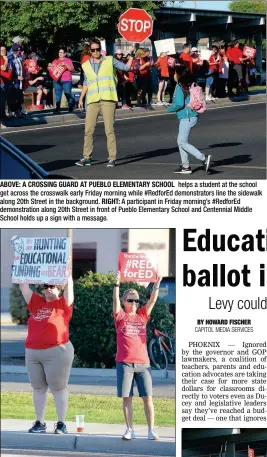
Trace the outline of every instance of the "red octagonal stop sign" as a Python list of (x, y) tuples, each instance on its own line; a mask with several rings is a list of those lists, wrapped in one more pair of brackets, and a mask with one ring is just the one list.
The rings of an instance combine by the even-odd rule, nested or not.
[(120, 16), (118, 30), (124, 39), (129, 42), (140, 43), (144, 41), (152, 34), (153, 30), (153, 21), (151, 17), (145, 10), (134, 8), (130, 8)]

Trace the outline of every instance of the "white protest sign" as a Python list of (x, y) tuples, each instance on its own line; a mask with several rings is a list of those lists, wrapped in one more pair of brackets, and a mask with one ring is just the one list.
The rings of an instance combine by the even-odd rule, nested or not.
[(69, 238), (65, 237), (30, 238), (26, 238), (16, 235), (11, 238), (11, 244), (14, 249), (14, 259), (12, 269), (12, 283), (16, 283), (41, 284), (45, 283), (50, 284), (62, 284), (66, 283), (68, 276), (68, 268), (70, 245)]
[(212, 53), (212, 51), (207, 49), (202, 49), (200, 53), (200, 54), (202, 61), (207, 60), (205, 61), (209, 61), (209, 59)]
[(106, 47), (106, 41), (104, 40), (102, 40), (100, 41), (101, 45), (101, 53), (102, 55), (106, 55), (107, 54)]
[(172, 55), (176, 53), (175, 48), (175, 43), (173, 38), (169, 39), (159, 40), (154, 42), (157, 55), (158, 57), (162, 52), (166, 52), (168, 55)]

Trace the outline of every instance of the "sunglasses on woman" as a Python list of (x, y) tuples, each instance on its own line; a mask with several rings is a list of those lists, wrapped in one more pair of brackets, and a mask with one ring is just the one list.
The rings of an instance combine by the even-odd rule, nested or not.
[(44, 284), (43, 289), (48, 289), (48, 288), (52, 289), (56, 288), (56, 285), (52, 285)]
[(92, 53), (96, 52), (100, 52), (101, 50), (101, 48), (99, 47), (91, 49), (90, 49)]
[(129, 303), (135, 303), (139, 304), (139, 299), (127, 299), (126, 301)]

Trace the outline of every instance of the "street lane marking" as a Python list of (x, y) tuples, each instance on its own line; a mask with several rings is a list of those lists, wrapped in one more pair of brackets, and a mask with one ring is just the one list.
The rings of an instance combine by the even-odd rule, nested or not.
[[(61, 128), (80, 125), (84, 125), (85, 123), (84, 121), (82, 122), (69, 123), (61, 125), (49, 126), (46, 125), (42, 127), (23, 129), (19, 130), (7, 131), (1, 132), (1, 135), (4, 135), (12, 133), (21, 133), (29, 131), (45, 130), (46, 129)], [(160, 113), (158, 114), (143, 114), (140, 116), (133, 116), (126, 118), (115, 118), (115, 123), (119, 121), (123, 121), (127, 120), (144, 118), (171, 115), (174, 113)], [(222, 107), (216, 106), (218, 107), (210, 107), (207, 111), (229, 108), (245, 106), (256, 105), (261, 104), (265, 104), (265, 102), (254, 102), (252, 103), (246, 103), (234, 105), (220, 106)], [(102, 123), (104, 122), (102, 119), (101, 121), (97, 121), (97, 125), (98, 123)]]

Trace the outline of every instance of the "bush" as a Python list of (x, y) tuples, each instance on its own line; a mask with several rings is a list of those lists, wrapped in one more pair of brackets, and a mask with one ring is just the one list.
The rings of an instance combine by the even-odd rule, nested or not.
[[(28, 321), (29, 315), (29, 313), (26, 307), (26, 303), (22, 295), (18, 284), (13, 284), (13, 285), (10, 291), (9, 298), (9, 307), (12, 319), (12, 323), (13, 322), (19, 325), (26, 325)], [(37, 292), (40, 293), (40, 286), (36, 285), (38, 286), (31, 286), (32, 290)]]
[[(89, 273), (75, 282), (75, 287), (74, 294), (75, 298), (73, 315), (70, 325), (70, 339), (74, 345), (76, 357), (75, 365), (90, 367), (103, 367), (110, 368), (115, 365), (116, 345), (116, 335), (112, 310), (114, 275), (113, 273), (103, 274), (89, 272)], [(158, 299), (152, 313), (152, 317), (155, 321), (157, 328), (162, 329), (170, 328), (174, 330), (173, 320), (168, 310), (168, 305), (163, 299)], [(137, 290), (140, 296), (140, 300), (141, 306), (146, 303), (146, 289), (133, 282), (121, 284), (120, 291), (121, 296), (126, 289), (133, 288)], [(152, 336), (152, 331), (150, 323), (147, 324), (148, 342)]]

